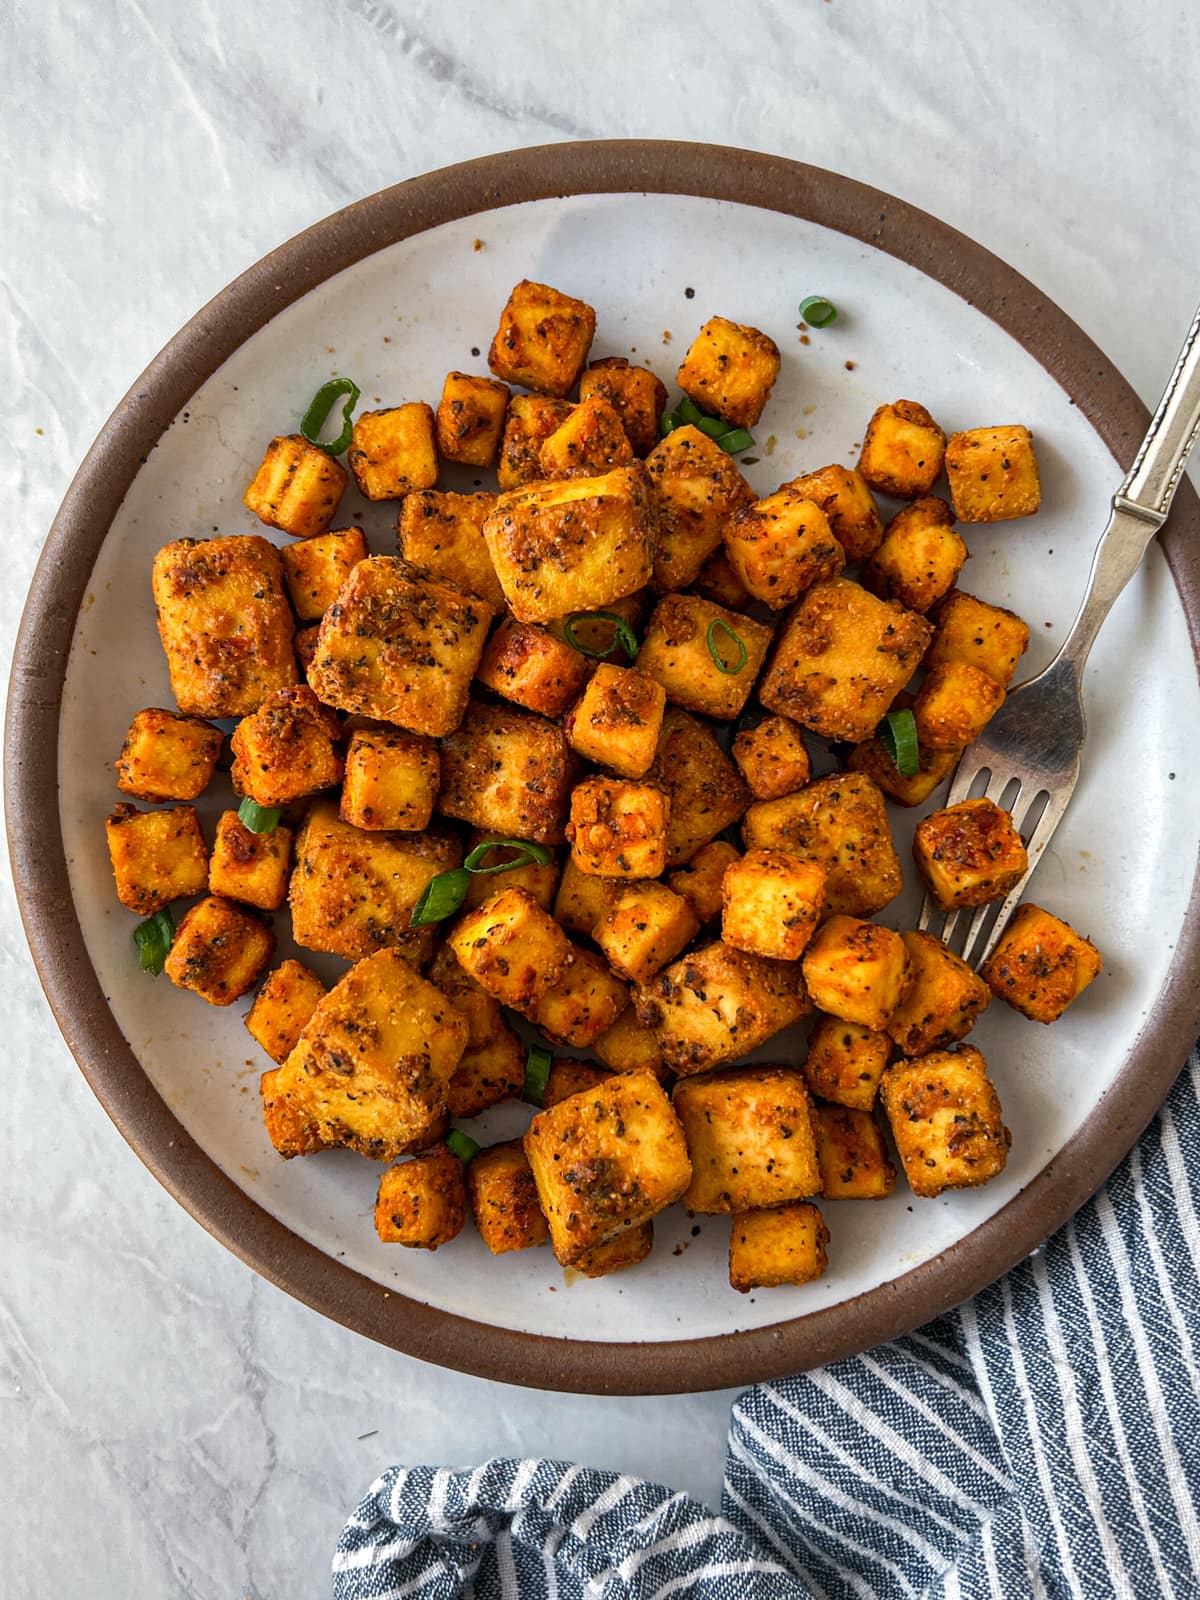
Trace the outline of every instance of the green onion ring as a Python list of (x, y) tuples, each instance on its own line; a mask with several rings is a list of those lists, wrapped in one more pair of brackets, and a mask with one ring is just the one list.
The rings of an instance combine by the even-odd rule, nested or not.
[(838, 315), (837, 309), (833, 302), (821, 295), (812, 295), (803, 300), (799, 307), (800, 318), (810, 326), (819, 329), (832, 324)]
[(540, 1108), (543, 1104), (548, 1076), (552, 1062), (552, 1054), (550, 1050), (538, 1044), (530, 1044), (527, 1055), (523, 1093), (524, 1099)]
[(276, 830), (280, 820), (281, 812), (279, 808), (263, 807), (247, 795), (239, 806), (238, 819), (247, 829), (256, 834), (268, 834)]
[[(502, 839), (481, 843), (473, 848), (463, 862), (463, 868), (474, 875), (485, 875), (504, 872), (534, 864), (543, 866), (551, 864), (552, 854), (547, 847), (526, 841), (514, 839)], [(514, 849), (524, 853), (514, 860), (487, 866), (480, 865), (490, 851), (506, 848)]]
[[(584, 656), (594, 660), (604, 660), (618, 644), (623, 649), (629, 661), (635, 661), (638, 651), (638, 641), (629, 623), (617, 614), (609, 611), (581, 611), (570, 614), (563, 625), (563, 636), (568, 645)], [(579, 623), (585, 621), (597, 620), (611, 622), (614, 627), (614, 637), (610, 644), (602, 649), (594, 649), (581, 643), (575, 636), (575, 629)]]
[(736, 454), (752, 447), (755, 443), (753, 435), (746, 429), (741, 427), (731, 429), (715, 437), (715, 442), (729, 454)]
[[(718, 670), (725, 675), (737, 675), (745, 667), (748, 657), (746, 647), (742, 639), (724, 619), (718, 617), (711, 620), (706, 633), (706, 642), (711, 657)], [(725, 662), (719, 652), (716, 643), (716, 633), (723, 632), (737, 648), (739, 654), (735, 664), (731, 665)]]
[(161, 974), (175, 934), (174, 922), (170, 910), (164, 907), (151, 917), (145, 920), (133, 931), (132, 938), (139, 955), (141, 969), (156, 976)]
[[(347, 378), (334, 378), (323, 384), (317, 391), (304, 414), (300, 424), (300, 431), (306, 441), (332, 456), (343, 453), (351, 443), (353, 426), (351, 414), (360, 397), (361, 391), (353, 381)], [(345, 396), (342, 412), (343, 427), (338, 436), (331, 441), (322, 441), (319, 436), (337, 400)]]
[(920, 759), (915, 719), (912, 710), (907, 708), (888, 712), (877, 728), (876, 733), (888, 756), (901, 776), (914, 777), (920, 773)]
[(463, 866), (434, 876), (421, 892), (411, 913), (409, 926), (415, 928), (442, 921), (459, 910), (465, 898), (473, 874)]
[(480, 1148), (479, 1144), (459, 1129), (451, 1129), (446, 1138), (446, 1144), (449, 1150), (465, 1164), (471, 1161), (478, 1152)]

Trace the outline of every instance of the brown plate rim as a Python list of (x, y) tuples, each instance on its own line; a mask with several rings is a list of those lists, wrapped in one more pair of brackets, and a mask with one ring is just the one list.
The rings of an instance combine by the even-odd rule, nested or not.
[[(72, 635), (96, 554), (133, 479), (168, 424), (218, 366), (273, 315), (333, 274), (400, 239), (470, 214), (538, 199), (593, 193), (682, 194), (745, 204), (810, 220), (885, 251), (945, 285), (1008, 332), (1055, 378), (1125, 468), (1145, 430), (1149, 414), (1127, 382), (1076, 324), (1020, 274), (975, 242), (924, 212), (847, 177), (778, 156), (675, 141), (630, 140), (554, 144), (487, 156), (411, 179), (344, 208), (283, 244), (224, 289), (171, 340), (117, 406), (70, 484), (35, 571), (15, 648), (5, 731), (5, 791), (10, 855), (23, 924), (44, 990), (69, 1047), (108, 1115), (158, 1180), (211, 1234), (276, 1286), (361, 1334), (413, 1356), (489, 1379), (553, 1390), (630, 1394), (699, 1391), (767, 1379), (848, 1357), (931, 1319), (994, 1281), (1036, 1247), (1095, 1191), (1130, 1148), (1165, 1096), (1200, 1028), (1200, 874), (1166, 981), (1115, 1082), (1078, 1133), (1007, 1206), (950, 1249), (889, 1283), (848, 1301), (764, 1328), (659, 1343), (575, 1341), (488, 1326), (387, 1290), (304, 1241), (244, 1194), (191, 1139), (155, 1090), (111, 1016), (72, 906), (58, 807), (58, 712)], [(1200, 501), (1185, 481), (1162, 539), (1200, 661)]]

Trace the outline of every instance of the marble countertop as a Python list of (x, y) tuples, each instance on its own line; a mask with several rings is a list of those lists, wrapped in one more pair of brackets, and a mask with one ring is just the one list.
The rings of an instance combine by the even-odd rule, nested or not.
[[(569, 138), (661, 135), (779, 152), (854, 175), (928, 209), (995, 250), (1045, 289), (1097, 339), (1149, 402), (1156, 398), (1198, 296), (1200, 213), (1178, 184), (1200, 148), (1200, 106), (1180, 64), (1200, 60), (1200, 11), (1188, 0), (1066, 0), (1058, 6), (895, 7), (890, 0), (747, 0), (732, 28), (728, 6), (697, 0), (689, 8), (497, 6), (353, 0), (282, 0), (268, 10), (219, 0), (44, 5), (16, 0), (0, 21), (8, 83), (0, 186), (3, 486), (0, 646), (7, 657), (39, 546), (73, 470), (113, 406), (153, 354), (201, 303), (276, 243), (348, 201), (405, 177), (483, 152)], [(8, 1042), (0, 1259), (0, 1596), (223, 1596), (235, 1600), (326, 1593), (328, 1560), (344, 1517), (380, 1468), (397, 1461), (469, 1464), (495, 1453), (547, 1453), (644, 1474), (717, 1501), (729, 1393), (625, 1401), (532, 1393), (444, 1372), (372, 1345), (289, 1300), (216, 1245), (159, 1187), (113, 1129), (75, 1068), (36, 983), (7, 879), (0, 895), (0, 956)]]

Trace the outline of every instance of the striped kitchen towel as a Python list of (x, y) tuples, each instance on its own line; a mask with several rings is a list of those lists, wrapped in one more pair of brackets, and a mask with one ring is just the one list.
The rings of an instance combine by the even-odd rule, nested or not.
[(747, 1391), (732, 1409), (722, 1515), (662, 1486), (562, 1462), (494, 1460), (470, 1472), (394, 1467), (374, 1484), (344, 1530), (334, 1560), (334, 1600), (450, 1600), (454, 1596), (625, 1600), (773, 1600), (784, 1596), (858, 1600), (974, 1597), (1169, 1600), (1200, 1596), (1200, 1227), (1200, 1057), (1193, 1057), (1154, 1124), (1105, 1188), (1046, 1246), (978, 1298), (915, 1333), (858, 1358)]

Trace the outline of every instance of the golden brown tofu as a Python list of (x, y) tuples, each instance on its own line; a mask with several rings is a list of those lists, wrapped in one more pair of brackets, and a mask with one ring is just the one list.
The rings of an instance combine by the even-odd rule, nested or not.
[(959, 661), (947, 661), (928, 670), (914, 701), (913, 710), (919, 743), (932, 751), (960, 751), (975, 740), (1006, 698), (1005, 690), (981, 668)]
[(468, 1046), (449, 1082), (447, 1093), (447, 1109), (453, 1118), (470, 1118), (499, 1103), (520, 1096), (525, 1080), (525, 1050), (519, 1038), (509, 1026), (502, 1021), (497, 1023), (495, 1033), (483, 1043)]
[(839, 577), (809, 589), (784, 624), (759, 687), (759, 699), (766, 708), (789, 717), (828, 739), (857, 741), (868, 738), (919, 663), (933, 633), (927, 621), (893, 602), (882, 602), (855, 583)]
[(898, 933), (870, 922), (843, 915), (834, 915), (824, 922), (809, 944), (802, 962), (804, 979), (813, 1003), (827, 1014), (877, 1030), (884, 1030), (910, 988), (913, 976), (906, 945)]
[(585, 1092), (609, 1080), (613, 1073), (588, 1061), (560, 1057), (553, 1060), (549, 1069), (540, 1109), (548, 1110), (577, 1094)]
[(440, 747), (441, 783), (436, 810), (504, 838), (526, 839), (545, 844), (562, 843), (573, 771), (569, 746), (562, 730), (544, 718), (526, 712), (472, 702), (456, 731), (444, 739)]
[(469, 1031), (467, 1043), (469, 1049), (481, 1046), (506, 1027), (500, 1005), (462, 966), (448, 944), (442, 943), (438, 947), (429, 968), (428, 978), (443, 994), (467, 1022)]
[(443, 459), (467, 466), (488, 467), (495, 463), (504, 426), (510, 395), (507, 385), (496, 380), (451, 370), (446, 376), (436, 415), (436, 450)]
[(652, 1073), (615, 1074), (608, 1081), (536, 1115), (524, 1137), (524, 1148), (534, 1174), (541, 1208), (546, 1217), (556, 1258), (563, 1265), (572, 1265), (588, 1251), (644, 1223), (682, 1196), (692, 1175), (683, 1132), (667, 1097)]
[(118, 802), (106, 822), (106, 835), (118, 899), (122, 905), (144, 917), (152, 916), (173, 900), (205, 892), (208, 875), (208, 854), (196, 810), (191, 805), (179, 805), (165, 811), (142, 812), (128, 802)]
[(991, 996), (985, 981), (941, 941), (925, 931), (902, 932), (914, 978), (908, 992), (887, 1023), (887, 1031), (904, 1057), (916, 1057), (947, 1048), (965, 1038), (989, 1003)]
[(591, 1280), (597, 1279), (639, 1264), (650, 1255), (653, 1245), (653, 1222), (647, 1222), (635, 1228), (630, 1228), (606, 1243), (595, 1247), (577, 1258), (572, 1267), (573, 1271)]
[(811, 763), (801, 728), (786, 717), (771, 714), (753, 727), (741, 730), (734, 739), (731, 753), (751, 792), (757, 800), (777, 799), (794, 792), (808, 783), (811, 777)]
[(580, 1049), (589, 1049), (631, 1003), (628, 985), (612, 973), (604, 959), (576, 945), (573, 960), (559, 979), (541, 995), (531, 1018), (541, 1033), (554, 1043)]
[(269, 1139), (278, 1154), (286, 1160), (299, 1156), (316, 1153), (326, 1148), (315, 1129), (291, 1103), (278, 1092), (278, 1068), (262, 1073), (260, 1080), (260, 1090), (264, 1122)]
[(645, 462), (663, 513), (653, 571), (654, 586), (661, 591), (676, 591), (690, 586), (708, 560), (721, 546), (722, 530), (726, 520), (742, 507), (752, 504), (757, 498), (730, 455), (698, 429), (690, 425), (675, 429), (655, 446)]
[(320, 702), (310, 687), (299, 686), (276, 691), (253, 713), (240, 721), (232, 736), (231, 745), (234, 758), (230, 776), (236, 793), (248, 795), (262, 807), (280, 807), (341, 783), (344, 766), (339, 746), (341, 726), (337, 716)]
[(616, 411), (635, 455), (646, 457), (658, 442), (660, 420), (667, 403), (667, 391), (660, 379), (648, 369), (631, 364), (624, 357), (609, 357), (590, 363), (580, 379), (580, 397), (582, 403), (593, 397), (604, 398)]
[(361, 414), (354, 420), (352, 441), (346, 456), (361, 494), (371, 501), (395, 500), (414, 490), (430, 489), (437, 483), (438, 473), (434, 411), (425, 402), (410, 402), (399, 406)]
[(502, 380), (547, 395), (563, 399), (575, 385), (585, 365), (595, 331), (597, 314), (590, 306), (547, 285), (524, 279), (515, 286), (501, 315), (499, 326), (488, 353), (488, 367)]
[(602, 878), (582, 872), (568, 853), (564, 862), (553, 909), (554, 919), (568, 932), (591, 936), (596, 925), (607, 913), (620, 893), (628, 886), (619, 880)]
[(972, 665), (984, 671), (1004, 688), (1008, 686), (1028, 645), (1030, 629), (1016, 614), (1007, 609), (990, 605), (965, 592), (955, 590), (941, 603), (934, 614), (936, 630), (925, 659), (926, 668), (956, 662)]
[(381, 1241), (433, 1251), (457, 1237), (466, 1221), (466, 1192), (462, 1161), (444, 1145), (388, 1169), (381, 1176), (374, 1213), (375, 1229)]
[(661, 731), (667, 696), (661, 684), (639, 668), (600, 664), (589, 681), (582, 697), (566, 719), (565, 730), (572, 748), (580, 756), (631, 780), (643, 777), (653, 764)]
[(1032, 1020), (1048, 1023), (1055, 1021), (1080, 996), (1102, 969), (1102, 958), (1096, 946), (1062, 920), (1029, 902), (1016, 910), (980, 974), (994, 994)]
[(1008, 813), (987, 798), (978, 798), (934, 812), (919, 823), (913, 839), (913, 858), (935, 902), (943, 911), (982, 905), (1008, 894), (1023, 877), (1029, 864), (1025, 846)]
[(404, 495), (397, 524), (397, 547), (400, 558), (430, 577), (479, 597), (496, 611), (503, 609), (503, 592), (491, 562), (482, 532), (484, 522), (498, 496), (488, 493), (463, 494), (432, 489)]
[(576, 953), (560, 926), (538, 905), (531, 894), (520, 888), (504, 888), (483, 906), (460, 917), (447, 941), (463, 968), (495, 999), (523, 1013), (532, 1013), (544, 994), (562, 980)]
[(188, 911), (181, 920), (163, 969), (175, 986), (192, 991), (213, 1006), (227, 1006), (252, 989), (268, 966), (275, 949), (275, 936), (269, 927), (251, 911), (226, 900), (210, 895)]
[(902, 888), (902, 874), (881, 792), (869, 777), (854, 772), (818, 778), (792, 795), (752, 805), (743, 817), (742, 832), (747, 848), (780, 849), (820, 863), (825, 868), (827, 909), (858, 916), (873, 915), (894, 900)]
[[(612, 602), (600, 612), (573, 613), (569, 617), (550, 620), (545, 630), (569, 647), (581, 649), (589, 663), (601, 662), (611, 665), (628, 665), (629, 658), (626, 648), (620, 641), (621, 633), (614, 619), (622, 620), (636, 633), (649, 606), (649, 591), (644, 589)], [(576, 640), (576, 647), (570, 644), (568, 633)]]
[[(961, 751), (932, 751), (918, 742), (918, 771), (911, 776), (902, 775), (879, 736), (875, 735), (853, 747), (845, 760), (848, 770), (866, 775), (891, 799), (901, 806), (912, 807), (922, 805), (956, 768)], [(912, 708), (915, 696), (903, 690), (893, 701), (892, 710)]]
[(736, 426), (751, 427), (759, 421), (782, 364), (779, 349), (773, 340), (759, 330), (715, 316), (705, 323), (688, 351), (677, 373), (678, 386), (701, 408)]
[(501, 491), (507, 491), (538, 480), (542, 477), (539, 457), (542, 444), (569, 415), (573, 407), (569, 402), (536, 395), (518, 395), (513, 396), (509, 404), (497, 467), (498, 484)]
[(896, 1170), (888, 1154), (881, 1129), (873, 1112), (832, 1104), (818, 1104), (817, 1110), (817, 1154), (821, 1179), (821, 1194), (825, 1200), (875, 1200), (885, 1198), (895, 1190)]
[(868, 1111), (874, 1105), (879, 1082), (892, 1054), (892, 1041), (887, 1034), (820, 1013), (810, 1035), (804, 1073), (809, 1089), (816, 1098)]
[(223, 734), (206, 721), (151, 707), (136, 713), (115, 765), (117, 789), (148, 802), (186, 801), (198, 798), (211, 780), (223, 743)]
[(317, 653), (308, 671), (309, 683), (323, 702), (338, 709), (392, 723), (411, 731), (439, 738), (457, 728), (466, 707), (471, 681), (479, 664), (493, 610), (484, 600), (428, 578), (396, 557), (370, 557), (356, 566), (322, 621)]
[(723, 908), (723, 881), (725, 872), (729, 866), (740, 859), (740, 852), (727, 841), (715, 840), (699, 849), (688, 863), (667, 875), (667, 884), (689, 903), (702, 926), (720, 918)]
[(728, 559), (750, 595), (776, 611), (786, 608), (815, 583), (838, 576), (846, 562), (843, 547), (835, 537), (823, 509), (787, 484), (771, 495), (739, 510), (726, 524), (722, 535)]
[(954, 515), (944, 500), (927, 496), (902, 509), (888, 525), (883, 541), (862, 572), (863, 586), (881, 598), (897, 600), (910, 611), (924, 613), (945, 596), (953, 586), (968, 555), (964, 541), (954, 528)]
[(298, 542), (280, 551), (285, 580), (296, 616), (302, 622), (317, 621), (333, 603), (349, 572), (369, 554), (365, 536), (359, 527), (351, 527), (327, 532)]
[(287, 891), (293, 833), (291, 829), (279, 825), (271, 832), (256, 833), (243, 824), (234, 810), (223, 812), (218, 821), (209, 866), (208, 889), (211, 894), (248, 904), (265, 911), (275, 911), (283, 904)]
[(710, 555), (693, 581), (697, 592), (706, 598), (727, 609), (741, 611), (749, 605), (751, 598), (750, 593), (729, 560), (723, 546)]
[(153, 587), (159, 633), (167, 660), (172, 692), (181, 711), (191, 716), (220, 718), (251, 714), (272, 692), (297, 682), (297, 667), (292, 645), (294, 625), (286, 598), (279, 554), (267, 540), (256, 535), (205, 540), (178, 539), (159, 550), (153, 563)]
[(942, 468), (947, 438), (924, 406), (910, 400), (899, 400), (878, 408), (872, 416), (864, 436), (858, 467), (859, 473), (871, 488), (904, 499), (914, 499), (928, 495)]
[(515, 1139), (479, 1151), (466, 1168), (467, 1193), (476, 1226), (490, 1253), (497, 1255), (538, 1246), (546, 1242), (550, 1232), (538, 1202), (536, 1184), (520, 1140)]
[(502, 888), (519, 887), (526, 889), (544, 911), (551, 912), (558, 880), (558, 865), (554, 857), (546, 864), (529, 860), (527, 853), (519, 848), (505, 844), (502, 836), (473, 829), (467, 847), (467, 855), (478, 845), (487, 844), (495, 846), (483, 859), (483, 866), (492, 867), (523, 860), (524, 865), (507, 867), (503, 872), (487, 872), (474, 874), (462, 905), (468, 910), (482, 905)]
[(544, 628), (519, 622), (506, 615), (490, 638), (476, 675), (479, 682), (503, 698), (549, 718), (557, 718), (564, 713), (586, 683), (592, 666), (588, 658)]
[(884, 1073), (880, 1088), (880, 1102), (888, 1118), (899, 1158), (914, 1196), (933, 1199), (947, 1190), (979, 1186), (997, 1175), (1005, 1167), (1011, 1136), (1003, 1121), (999, 1099), (987, 1073), (985, 1058), (977, 1049), (964, 1045), (950, 1051), (938, 1051), (915, 1060), (900, 1059)]
[(623, 428), (619, 414), (607, 400), (598, 395), (579, 402), (556, 430), (544, 441), (539, 452), (539, 465), (543, 479), (555, 479), (600, 475), (617, 467), (627, 465), (635, 459), (633, 448)]
[(656, 1031), (660, 1052), (667, 1066), (682, 1076), (702, 1072), (749, 1053), (808, 1012), (809, 1002), (799, 964), (774, 961), (740, 952), (718, 940), (679, 958), (634, 994), (639, 1020)]
[(299, 664), (301, 675), (305, 676), (315, 656), (320, 632), (319, 625), (315, 624), (296, 631), (293, 642), (296, 657)]
[(667, 836), (667, 867), (677, 867), (689, 862), (722, 831), (740, 819), (750, 803), (750, 793), (710, 726), (677, 708), (668, 705), (655, 761), (646, 780), (659, 786), (671, 799)]
[(631, 1005), (623, 1011), (612, 1026), (596, 1040), (592, 1048), (598, 1059), (614, 1072), (651, 1071), (663, 1082), (669, 1075), (658, 1048), (657, 1037), (653, 1030), (644, 1026), (639, 1020), (635, 1008)]
[(328, 529), (348, 482), (348, 473), (322, 449), (309, 443), (300, 433), (271, 439), (262, 463), (243, 496), (244, 505), (267, 525), (279, 529), (296, 538), (307, 538), (322, 534)]
[(699, 931), (700, 921), (688, 900), (661, 882), (650, 880), (623, 888), (608, 913), (595, 925), (593, 936), (615, 972), (630, 982), (644, 985), (684, 948)]
[(769, 627), (692, 595), (667, 594), (659, 601), (651, 615), (637, 660), (638, 670), (660, 683), (667, 699), (685, 709), (721, 720), (731, 720), (741, 713), (748, 699), (772, 638)]
[(822, 1276), (827, 1268), (827, 1246), (831, 1238), (817, 1205), (801, 1202), (770, 1209), (734, 1213), (732, 1220), (729, 1260), (730, 1285), (737, 1291), (746, 1293), (758, 1288), (805, 1284)]
[(848, 561), (861, 562), (873, 554), (883, 537), (883, 523), (869, 487), (859, 472), (839, 464), (833, 464), (793, 480), (789, 486), (806, 499), (815, 502), (825, 513), (834, 536), (842, 546)]
[(980, 428), (952, 435), (945, 450), (945, 466), (956, 515), (965, 523), (991, 523), (1035, 514), (1040, 506), (1040, 479), (1030, 429), (1019, 425)]
[(816, 1115), (801, 1073), (783, 1066), (756, 1066), (680, 1079), (673, 1092), (672, 1103), (683, 1128), (692, 1165), (692, 1180), (683, 1200), (688, 1210), (703, 1214), (738, 1211), (783, 1203), (820, 1193), (821, 1183), (816, 1146)]
[(275, 1062), (281, 1064), (294, 1048), (326, 990), (325, 985), (317, 975), (297, 961), (288, 958), (270, 972), (261, 987), (245, 1020), (245, 1025), (252, 1036)]
[(659, 877), (667, 865), (667, 827), (671, 800), (654, 784), (593, 777), (578, 784), (571, 793), (570, 816), (566, 831), (575, 865), (584, 873), (624, 880)]
[(431, 821), (440, 781), (440, 761), (436, 745), (429, 739), (391, 728), (384, 730), (361, 730), (353, 733), (346, 756), (340, 811), (342, 821), (364, 830), (424, 831)]
[(783, 851), (753, 848), (727, 869), (723, 881), (722, 941), (733, 948), (774, 959), (795, 961), (801, 957), (824, 911), (826, 874), (819, 862)]

